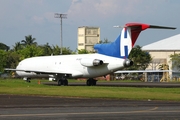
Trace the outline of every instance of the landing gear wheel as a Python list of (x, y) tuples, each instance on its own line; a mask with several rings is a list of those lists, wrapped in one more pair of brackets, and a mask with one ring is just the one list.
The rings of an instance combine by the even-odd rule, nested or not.
[(60, 78), (58, 81), (58, 86), (61, 86), (62, 84), (62, 80)]
[(88, 79), (86, 82), (87, 87), (88, 86), (91, 86), (91, 81)]
[(66, 79), (63, 80), (63, 85), (66, 86), (68, 86), (68, 80)]
[(65, 78), (61, 78), (63, 79), (59, 79), (58, 82), (58, 86), (65, 85), (63, 86), (68, 86), (68, 80)]
[(92, 78), (89, 78), (86, 83), (87, 86), (96, 86), (96, 83), (98, 81)]
[(96, 84), (97, 80), (93, 79), (93, 85), (96, 86)]

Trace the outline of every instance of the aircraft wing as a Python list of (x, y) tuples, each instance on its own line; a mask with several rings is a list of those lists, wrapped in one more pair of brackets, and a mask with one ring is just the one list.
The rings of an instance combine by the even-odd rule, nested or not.
[(30, 70), (16, 69), (6, 68), (3, 70), (10, 71), (18, 71), (30, 73), (43, 74), (50, 74), (51, 75), (56, 74), (65, 75), (73, 77), (79, 77), (83, 76), (83, 73), (82, 73), (78, 71), (73, 70), (69, 70), (67, 69), (63, 71), (61, 70), (52, 70), (48, 71), (42, 70), (36, 70), (38, 71), (34, 70)]
[(121, 70), (123, 71), (120, 70), (113, 73), (145, 73), (149, 72), (147, 73), (152, 72), (150, 73), (157, 72), (174, 72), (171, 70)]
[(8, 68), (3, 69), (6, 71), (23, 71), (25, 70), (14, 69)]

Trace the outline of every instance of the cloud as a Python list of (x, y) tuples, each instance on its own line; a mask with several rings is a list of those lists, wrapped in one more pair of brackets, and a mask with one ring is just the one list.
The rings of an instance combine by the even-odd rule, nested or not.
[(18, 24), (23, 24), (23, 23), (27, 24), (31, 19), (31, 18), (36, 20), (39, 19), (38, 21), (40, 21), (40, 19), (36, 16), (32, 17), (34, 15), (35, 11), (34, 9), (41, 4), (41, 0), (37, 0), (39, 1), (37, 3), (36, 0), (25, 0), (27, 1), (23, 0), (19, 0), (17, 1), (11, 0), (1, 0), (0, 3), (0, 12), (1, 16), (0, 18), (1, 22), (3, 22), (7, 24), (5, 25), (10, 27), (13, 26), (18, 26)]
[(145, 0), (72, 0), (71, 6), (70, 7), (67, 13), (70, 18), (76, 20), (76, 21), (80, 21), (81, 19), (81, 23), (83, 20), (90, 21), (91, 21), (95, 19), (97, 20), (98, 19), (101, 21), (106, 19), (123, 18), (121, 17), (132, 18), (137, 18), (140, 16), (144, 16), (148, 14), (153, 14), (154, 10), (155, 10), (164, 4), (167, 0), (161, 0), (154, 2), (155, 1)]
[(0, 19), (1, 21), (6, 22), (6, 21), (15, 25), (18, 21), (19, 22), (27, 24), (42, 24), (46, 22), (52, 22), (56, 23), (60, 21), (54, 18), (54, 14), (55, 12), (66, 13), (68, 14), (68, 20), (73, 22), (72, 23), (72, 24), (77, 23), (86, 23), (96, 21), (102, 22), (107, 20), (120, 19), (123, 17), (126, 18), (135, 18), (142, 15), (148, 14), (153, 12), (152, 9), (154, 10), (155, 9), (166, 0), (157, 0), (155, 5), (154, 1), (146, 0), (77, 0), (55, 1), (51, 2), (47, 0), (20, 0), (16, 1), (12, 0), (1, 0), (0, 3), (0, 15), (1, 13)]
[(142, 0), (125, 0), (127, 1), (121, 0), (90, 0), (92, 1), (84, 0), (73, 0), (71, 4), (69, 11), (68, 9), (68, 14), (74, 17), (76, 16), (79, 17), (90, 17), (95, 15), (96, 16), (102, 17), (105, 18), (110, 17), (116, 15), (122, 14), (126, 14), (130, 15), (130, 14), (134, 13), (134, 11), (136, 7)]
[(37, 23), (42, 24), (44, 22), (44, 18), (42, 17), (37, 16), (33, 16), (32, 19), (34, 21)]

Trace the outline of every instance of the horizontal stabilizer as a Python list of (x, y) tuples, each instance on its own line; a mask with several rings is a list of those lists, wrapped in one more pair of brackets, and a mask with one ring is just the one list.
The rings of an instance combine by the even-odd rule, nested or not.
[(16, 69), (6, 68), (3, 70), (8, 71), (24, 71), (26, 70)]
[(162, 72), (175, 72), (177, 71), (167, 70), (120, 70), (115, 72), (116, 74), (119, 73), (149, 73)]
[(149, 28), (164, 29), (177, 29), (174, 27), (168, 27), (162, 26), (150, 25)]

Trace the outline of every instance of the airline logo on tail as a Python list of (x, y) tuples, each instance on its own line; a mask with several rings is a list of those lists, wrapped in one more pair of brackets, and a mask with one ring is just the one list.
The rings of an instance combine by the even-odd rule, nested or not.
[(132, 50), (132, 45), (131, 34), (131, 30), (130, 32), (129, 28), (125, 27), (125, 29), (124, 27), (121, 33), (120, 44), (120, 49), (119, 47), (120, 52), (120, 56), (123, 57), (128, 58), (128, 53), (129, 55), (131, 48)]
[(148, 28), (165, 29), (177, 29), (173, 27), (168, 27), (152, 25), (145, 24), (139, 23), (127, 23), (123, 29), (121, 33), (115, 41), (111, 43), (103, 44), (98, 44), (94, 45), (94, 49), (100, 54), (101, 54), (113, 57), (122, 58), (128, 58), (128, 54), (129, 55), (131, 50), (135, 43), (141, 31), (142, 31)]

